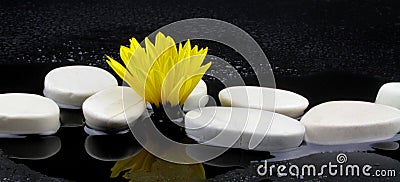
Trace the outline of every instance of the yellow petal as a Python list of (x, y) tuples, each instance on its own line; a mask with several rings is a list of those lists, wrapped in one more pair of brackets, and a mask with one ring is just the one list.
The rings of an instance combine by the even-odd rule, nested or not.
[(188, 80), (185, 84), (184, 89), (186, 89), (181, 92), (180, 93), (180, 101), (178, 101), (182, 104), (184, 104), (184, 103), (190, 94), (191, 92), (196, 86), (200, 80), (201, 80), (202, 76), (201, 74), (194, 76), (189, 79), (191, 80)]
[(146, 50), (146, 54), (147, 52), (148, 57), (151, 61), (155, 61), (155, 59), (156, 59), (158, 55), (156, 54), (158, 54), (155, 47), (148, 38), (147, 36), (145, 39)]
[(120, 49), (120, 56), (123, 61), (126, 67), (128, 65), (133, 52), (130, 48), (123, 46), (121, 46)]
[(145, 38), (145, 48), (141, 47), (135, 38), (130, 39), (130, 47), (121, 46), (120, 51), (120, 56), (126, 67), (126, 69), (119, 63), (110, 57), (107, 57), (107, 62), (114, 71), (134, 90), (147, 101), (153, 104), (157, 107), (161, 104), (169, 103), (173, 105), (182, 105), (188, 96), (197, 84), (205, 72), (210, 67), (211, 63), (202, 66), (204, 60), (209, 48), (200, 49), (196, 44), (192, 49), (190, 40), (187, 40), (184, 44), (180, 43), (177, 47), (174, 40), (170, 36), (166, 36), (160, 32), (156, 35), (154, 44), (147, 38)]
[(140, 46), (139, 42), (134, 38), (130, 39), (130, 47), (131, 51), (135, 51), (137, 47), (138, 48)]
[(107, 62), (111, 68), (115, 71), (120, 78), (124, 78), (126, 70), (123, 66), (112, 58), (108, 56), (106, 57), (108, 58)]

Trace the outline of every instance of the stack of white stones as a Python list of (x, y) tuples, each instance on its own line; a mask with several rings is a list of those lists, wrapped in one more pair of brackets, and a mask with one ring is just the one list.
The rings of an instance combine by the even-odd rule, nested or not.
[(309, 103), (307, 99), (300, 95), (289, 91), (277, 89), (249, 86), (237, 86), (224, 89), (219, 93), (219, 99), (223, 107), (208, 107), (191, 111), (186, 115), (185, 122), (188, 135), (202, 143), (210, 145), (228, 147), (256, 150), (265, 150), (272, 151), (283, 150), (297, 147), (302, 143), (305, 131), (304, 126), (298, 121), (294, 119), (302, 115), (307, 107)]
[[(220, 91), (219, 98), (223, 107), (204, 107), (208, 101), (206, 83), (201, 80), (184, 104), (184, 110), (189, 111), (185, 117), (185, 125), (188, 135), (202, 143), (210, 145), (256, 150), (266, 150), (270, 151), (290, 149), (299, 146), (304, 138), (306, 142), (327, 145), (376, 141), (390, 138), (400, 131), (400, 83), (388, 83), (382, 86), (377, 95), (376, 103), (357, 101), (333, 101), (320, 104), (310, 109), (307, 113), (302, 115), (309, 104), (307, 99), (300, 95), (289, 91), (278, 89), (248, 86), (229, 87)], [(119, 87), (115, 78), (105, 70), (89, 66), (67, 66), (52, 70), (45, 78), (44, 94), (47, 98), (38, 95), (18, 93), (0, 94), (0, 134), (22, 135), (31, 134), (51, 134), (57, 132), (60, 126), (59, 117), (61, 108), (83, 109), (87, 126), (96, 130), (109, 131), (118, 131), (126, 129), (129, 123), (140, 117), (145, 109), (145, 101), (129, 87)], [(295, 119), (303, 115), (300, 122)]]
[[(82, 109), (86, 122), (87, 126), (93, 129), (103, 131), (120, 131), (128, 128), (128, 123), (136, 120), (144, 112), (145, 108), (144, 100), (134, 91), (128, 87), (119, 87), (116, 78), (105, 70), (96, 67), (88, 66), (65, 66), (50, 71), (46, 76), (44, 82), (44, 94), (47, 98), (38, 95), (28, 94), (0, 94), (0, 101), (0, 134), (9, 134), (14, 135), (23, 134), (51, 134), (56, 132), (60, 126), (59, 118), (60, 108), (73, 109)], [(190, 110), (202, 107), (208, 102), (206, 83), (202, 79), (190, 95), (185, 103), (185, 110)]]
[(136, 119), (144, 112), (144, 102), (142, 98), (135, 93), (132, 89), (123, 87), (118, 87), (117, 81), (113, 75), (102, 69), (90, 66), (67, 66), (53, 69), (46, 75), (44, 83), (44, 97), (38, 95), (17, 93), (9, 94), (0, 94), (0, 135), (52, 134), (56, 132), (60, 126), (59, 118), (60, 116), (60, 108), (77, 109), (83, 108), (83, 112), (88, 126), (100, 130), (112, 131), (126, 129), (128, 126), (128, 122)]
[(118, 85), (117, 81), (114, 76), (105, 70), (96, 67), (88, 66), (67, 66), (63, 67), (57, 68), (51, 71), (46, 75), (44, 83), (44, 90), (43, 92), (45, 96), (55, 101), (61, 108), (80, 109), (83, 103), (87, 98), (96, 93), (104, 89), (114, 87)]
[(49, 98), (53, 99), (61, 108), (78, 109), (82, 108), (86, 123), (86, 125), (95, 130), (108, 131), (120, 131), (128, 128), (128, 122), (131, 122), (137, 119), (144, 111), (144, 100), (129, 87), (119, 87), (116, 78), (105, 70), (96, 67), (88, 66), (67, 66), (55, 69), (48, 73), (45, 78), (45, 82), (44, 95)]
[[(210, 145), (272, 151), (293, 148), (299, 145), (304, 138), (306, 142), (327, 145), (357, 143), (384, 140), (392, 137), (400, 131), (400, 83), (387, 83), (381, 87), (376, 99), (376, 103), (357, 101), (335, 101), (323, 103), (312, 108), (301, 118), (300, 122), (290, 118), (297, 118), (303, 114), (308, 105), (307, 99), (293, 92), (277, 89), (247, 86), (228, 87), (219, 93), (219, 97), (222, 107), (199, 109), (189, 112), (186, 116), (187, 131), (190, 136), (200, 142)], [(282, 115), (290, 116), (284, 118)]]

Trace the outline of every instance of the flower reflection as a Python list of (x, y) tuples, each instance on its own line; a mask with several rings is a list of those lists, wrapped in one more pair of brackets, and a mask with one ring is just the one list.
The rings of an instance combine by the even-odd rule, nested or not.
[(165, 161), (156, 157), (143, 149), (137, 154), (125, 160), (117, 161), (114, 166), (111, 170), (111, 179), (119, 176), (121, 172), (124, 172), (123, 177), (131, 181), (200, 181), (205, 179), (205, 172), (202, 164), (177, 164)]

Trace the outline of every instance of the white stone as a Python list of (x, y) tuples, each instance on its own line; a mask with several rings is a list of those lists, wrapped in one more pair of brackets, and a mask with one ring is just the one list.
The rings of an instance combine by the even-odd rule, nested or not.
[(377, 97), (375, 103), (382, 104), (394, 107), (398, 109), (400, 109), (400, 82), (390, 82), (392, 83), (387, 83), (382, 86), (379, 91), (377, 95)]
[(327, 145), (357, 143), (383, 140), (393, 137), (396, 133), (400, 131), (400, 110), (395, 108), (383, 105), (359, 101), (334, 101), (323, 103), (312, 108), (302, 117), (301, 122), (306, 128), (305, 140), (308, 142)]
[(199, 81), (199, 82), (191, 93), (188, 97), (184, 104), (184, 108), (182, 109), (185, 111), (187, 111), (200, 108), (205, 106), (208, 102), (207, 90), (207, 86), (205, 82), (202, 80)]
[(308, 100), (302, 96), (293, 92), (279, 89), (268, 88), (264, 87), (248, 86), (236, 86), (226, 88), (220, 91), (219, 96), (220, 101), (223, 106), (241, 107), (259, 109), (275, 112), (294, 118), (296, 118), (302, 115), (309, 104)]
[(106, 89), (99, 92), (88, 98), (83, 104), (83, 112), (87, 125), (93, 129), (109, 131), (117, 131), (122, 130), (128, 128), (128, 122), (136, 121), (144, 111), (146, 106), (144, 100), (134, 91), (129, 87), (122, 87), (118, 86), (120, 87), (115, 87)]
[(275, 151), (288, 149), (297, 147), (302, 143), (305, 130), (304, 126), (301, 123), (294, 119), (280, 114), (263, 110), (244, 108), (222, 107), (204, 107), (204, 108), (193, 110), (187, 113), (185, 117), (185, 126), (187, 134), (194, 139), (206, 145), (238, 148), (265, 151)]
[(0, 94), (0, 134), (24, 135), (25, 134), (48, 134), (55, 133), (59, 129), (60, 125), (59, 117), (60, 113), (59, 108), (55, 102), (50, 99), (37, 95), (33, 94), (13, 93), (7, 94)]
[(46, 75), (44, 83), (44, 95), (49, 98), (53, 99), (61, 108), (70, 108), (77, 109), (81, 108), (83, 102), (89, 97), (99, 91), (107, 88), (114, 87), (118, 85), (117, 81), (113, 75), (106, 71), (100, 68), (89, 66), (67, 66), (63, 67), (57, 68), (51, 71)]

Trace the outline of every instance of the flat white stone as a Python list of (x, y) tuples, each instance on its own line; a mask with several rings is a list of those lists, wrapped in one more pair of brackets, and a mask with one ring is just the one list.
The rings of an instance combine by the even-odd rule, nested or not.
[(220, 91), (219, 96), (220, 101), (222, 106), (240, 107), (249, 108), (260, 109), (275, 112), (294, 118), (296, 118), (302, 115), (309, 104), (308, 100), (302, 96), (293, 92), (285, 90), (262, 87), (250, 86), (235, 86), (226, 88)]
[(59, 108), (55, 102), (50, 99), (37, 95), (33, 94), (15, 93), (10, 93), (8, 94), (0, 94), (0, 134), (24, 135), (25, 134), (47, 134), (54, 133), (58, 130), (60, 126), (59, 117), (60, 113)]
[(70, 108), (77, 109), (81, 108), (83, 102), (89, 97), (99, 91), (107, 88), (114, 87), (118, 85), (117, 81), (113, 75), (106, 71), (100, 68), (89, 66), (66, 66), (64, 67), (56, 68), (48, 73), (45, 78), (44, 85), (44, 95), (49, 98), (53, 99), (61, 108)]
[(92, 128), (97, 130), (110, 131), (117, 131), (122, 130), (128, 128), (128, 122), (134, 121), (141, 116), (144, 111), (146, 106), (144, 100), (134, 91), (129, 87), (122, 87), (118, 86), (118, 87), (109, 88), (101, 91), (88, 98), (83, 104), (83, 112), (87, 125)]
[(208, 102), (207, 90), (207, 86), (205, 82), (202, 80), (199, 81), (199, 82), (191, 93), (188, 97), (184, 104), (184, 106), (183, 110), (185, 111), (189, 111), (191, 110), (200, 108), (205, 106)]
[(265, 151), (275, 151), (288, 149), (297, 147), (302, 143), (305, 130), (304, 126), (301, 123), (294, 119), (280, 114), (262, 110), (244, 108), (222, 107), (204, 107), (204, 108), (193, 110), (187, 113), (185, 117), (185, 126), (187, 134), (194, 139), (206, 145), (238, 148)]
[(305, 140), (308, 142), (327, 145), (357, 143), (383, 140), (393, 137), (396, 133), (400, 131), (400, 110), (389, 106), (359, 101), (333, 101), (329, 102), (323, 103), (312, 108), (302, 117), (301, 122), (306, 128)]
[(390, 82), (392, 83), (387, 83), (382, 86), (379, 91), (377, 95), (377, 97), (375, 103), (380, 104), (382, 104), (394, 107), (398, 109), (400, 109), (400, 82)]

